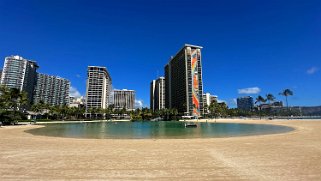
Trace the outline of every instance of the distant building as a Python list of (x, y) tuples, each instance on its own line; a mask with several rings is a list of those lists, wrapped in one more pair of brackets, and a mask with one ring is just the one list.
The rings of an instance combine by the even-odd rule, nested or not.
[(35, 61), (28, 60), (16, 55), (17, 56), (10, 56), (5, 58), (5, 60), (2, 72), (1, 79), (1, 84), (5, 85), (10, 88), (16, 88), (20, 90), (21, 91), (25, 91), (27, 94), (29, 104), (31, 104), (33, 100), (33, 96), (34, 90), (36, 84), (37, 74), (36, 72), (39, 67)]
[(2, 69), (0, 69), (0, 85), (1, 83), (2, 71)]
[(135, 109), (134, 104), (135, 106), (135, 92), (134, 90), (130, 90), (125, 89), (121, 90), (113, 90), (113, 95), (114, 99), (113, 104), (114, 102), (114, 108), (117, 109), (121, 109), (125, 108), (125, 109), (130, 111)]
[(87, 76), (86, 97), (86, 108), (87, 110), (91, 108), (101, 108), (105, 109), (109, 106), (111, 93), (112, 80), (106, 68), (107, 67), (93, 66), (88, 66)]
[(206, 93), (205, 95), (204, 93), (202, 99), (203, 97), (203, 103), (204, 107), (203, 105), (204, 113), (205, 114), (209, 113), (209, 108), (210, 104), (206, 104), (208, 103), (207, 100), (209, 100), (210, 102), (209, 96), (206, 95), (210, 93)]
[(66, 79), (60, 77), (48, 75), (40, 73), (38, 73), (37, 76), (37, 82), (35, 87), (34, 96), (34, 103), (36, 104), (42, 101), (46, 104), (48, 104), (52, 106), (59, 106), (68, 105), (69, 103), (69, 97), (70, 81)]
[(83, 96), (79, 97), (70, 96), (69, 99), (70, 104), (73, 103), (83, 104), (84, 106), (85, 102), (85, 98)]
[(154, 111), (155, 109), (155, 92), (156, 80), (152, 80), (150, 84), (150, 109)]
[(173, 108), (177, 109), (179, 113), (187, 115), (195, 116), (200, 117), (203, 113), (203, 89), (202, 72), (201, 51), (202, 47), (193, 45), (185, 44), (174, 57), (171, 58), (169, 62), (165, 67), (165, 97), (166, 95), (165, 104), (165, 108)]
[(281, 101), (276, 101), (272, 103), (271, 106), (274, 107), (283, 107), (283, 102)]
[(204, 109), (204, 113), (209, 113), (209, 107), (213, 101), (217, 101), (217, 96), (213, 95), (209, 94), (211, 93), (206, 93), (204, 94), (203, 95), (203, 99)]
[(204, 94), (203, 95), (203, 100), (204, 106), (207, 105), (205, 106), (210, 106), (210, 105), (213, 101), (217, 101), (217, 98), (219, 98), (215, 95), (211, 95), (210, 93), (206, 93)]
[(214, 101), (218, 101), (218, 96), (216, 95), (210, 95), (210, 103), (212, 103)]
[(269, 103), (263, 104), (261, 104), (260, 107), (262, 110), (265, 109), (273, 109), (274, 110), (278, 108), (283, 108), (283, 102), (281, 101), (276, 101), (271, 103), (267, 104)]
[(206, 93), (204, 94), (203, 95), (203, 102), (204, 106), (205, 106), (209, 107), (211, 102), (210, 97), (210, 93)]
[(157, 80), (153, 80), (151, 83), (151, 108), (153, 111), (158, 110), (164, 109), (165, 107), (165, 79), (164, 77), (159, 77)]
[(155, 110), (160, 110), (165, 108), (165, 79), (164, 77), (160, 77), (156, 80), (155, 87), (155, 94), (154, 99), (155, 97)]
[(237, 98), (237, 108), (243, 110), (250, 111), (254, 106), (254, 101), (252, 97), (251, 96), (247, 96), (245, 97), (241, 97)]
[(84, 106), (85, 104), (85, 98), (83, 96), (79, 97), (70, 96), (69, 101), (69, 107), (75, 107), (79, 108)]

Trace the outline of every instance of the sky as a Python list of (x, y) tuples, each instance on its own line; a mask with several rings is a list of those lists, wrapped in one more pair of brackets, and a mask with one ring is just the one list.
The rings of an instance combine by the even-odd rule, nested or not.
[(112, 78), (113, 87), (117, 89), (131, 89), (136, 90), (137, 104), (149, 107), (149, 90), (150, 82), (160, 76), (164, 75), (164, 66), (169, 60), (186, 43), (202, 46), (202, 58), (204, 91), (218, 96), (219, 100), (226, 101), (229, 107), (236, 107), (235, 98), (249, 95), (255, 97), (271, 93), (279, 100), (284, 101), (284, 97), (278, 95), (283, 89), (290, 88), (295, 94), (289, 98), (289, 106), (314, 106), (321, 105), (321, 0), (271, 0), (267, 1), (247, 0), (226, 0), (222, 1), (208, 0), (175, 0), (136, 0), (103, 1), (97, 0), (45, 0), (0, 0), (0, 58), (3, 65), (4, 57), (12, 55), (19, 55), (25, 58), (37, 61), (40, 67), (38, 72), (63, 77), (71, 81), (73, 95), (85, 95), (86, 89), (87, 65), (106, 66)]

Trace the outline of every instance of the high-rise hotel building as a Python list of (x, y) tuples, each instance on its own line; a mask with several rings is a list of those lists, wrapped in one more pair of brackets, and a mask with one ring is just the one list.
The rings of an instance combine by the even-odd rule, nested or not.
[(130, 90), (124, 89), (122, 90), (113, 90), (113, 97), (114, 108), (117, 109), (122, 109), (124, 108), (129, 111), (134, 110), (135, 100), (135, 92), (134, 90)]
[(150, 84), (150, 109), (154, 111), (155, 109), (155, 90), (156, 80), (152, 80)]
[(151, 82), (150, 89), (150, 97), (151, 95), (150, 102), (150, 107), (153, 111), (158, 110), (164, 109), (165, 107), (165, 79), (164, 77), (160, 77), (156, 80), (154, 80)]
[(253, 109), (254, 107), (254, 101), (253, 97), (249, 96), (244, 96), (246, 97), (241, 97), (237, 98), (237, 108), (242, 110), (249, 111)]
[(28, 60), (16, 55), (17, 56), (10, 56), (5, 58), (5, 60), (2, 72), (1, 79), (1, 84), (5, 85), (10, 88), (16, 88), (20, 90), (21, 91), (25, 91), (27, 94), (29, 104), (31, 104), (33, 99), (34, 88), (36, 83), (37, 76), (37, 72), (36, 72), (39, 67), (35, 61)]
[(166, 108), (176, 108), (179, 113), (199, 117), (203, 114), (203, 89), (202, 72), (201, 51), (202, 47), (188, 44), (185, 44), (174, 57), (171, 58), (169, 62), (165, 67), (165, 94), (166, 98), (165, 105)]
[(69, 97), (70, 81), (66, 79), (55, 76), (45, 75), (47, 74), (38, 73), (37, 76), (37, 81), (34, 94), (34, 103), (36, 104), (42, 101), (46, 104), (52, 105), (53, 106), (57, 106), (68, 105), (69, 103)]
[(86, 96), (86, 108), (87, 110), (91, 108), (101, 108), (105, 109), (109, 106), (110, 102), (110, 97), (112, 86), (112, 80), (109, 73), (108, 72), (106, 67), (94, 66), (88, 66), (88, 70), (87, 74), (88, 78), (87, 77)]

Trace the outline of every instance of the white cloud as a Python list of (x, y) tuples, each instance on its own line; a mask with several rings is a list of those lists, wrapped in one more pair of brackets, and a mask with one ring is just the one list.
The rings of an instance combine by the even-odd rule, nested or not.
[(261, 92), (261, 89), (258, 87), (252, 87), (248, 88), (238, 89), (238, 94), (257, 94)]
[(77, 88), (71, 86), (70, 89), (70, 96), (73, 97), (78, 97), (76, 98), (81, 97), (81, 95), (79, 91), (78, 92)]
[(306, 73), (311, 75), (312, 74), (316, 73), (319, 69), (316, 67), (313, 67), (309, 68), (306, 72)]
[(80, 74), (76, 74), (76, 75), (77, 78), (81, 78), (81, 75)]
[(220, 103), (224, 103), (222, 102), (228, 103), (224, 100), (222, 100), (218, 99), (217, 102)]
[(138, 108), (142, 108), (143, 106), (143, 100), (135, 100), (135, 108), (137, 109)]

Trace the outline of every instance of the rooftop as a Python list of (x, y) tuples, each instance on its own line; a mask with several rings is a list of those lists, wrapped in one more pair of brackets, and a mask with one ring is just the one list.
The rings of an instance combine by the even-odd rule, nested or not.
[(169, 61), (169, 62), (180, 52), (185, 48), (188, 47), (196, 48), (201, 49), (204, 47), (196, 45), (188, 44), (184, 44), (184, 46), (180, 49), (179, 50), (173, 57), (172, 55)]
[(135, 92), (135, 90), (121, 89), (115, 89), (112, 91), (128, 91)]

